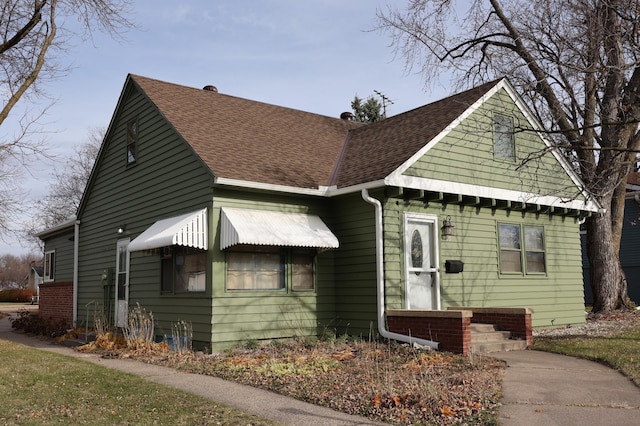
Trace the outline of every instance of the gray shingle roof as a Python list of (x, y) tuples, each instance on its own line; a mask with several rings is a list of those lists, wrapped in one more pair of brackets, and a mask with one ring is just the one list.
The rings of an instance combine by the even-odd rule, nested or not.
[(359, 125), (348, 121), (244, 99), (210, 91), (186, 87), (138, 76), (130, 76), (133, 80), (208, 166), (216, 177), (304, 188), (316, 188), (328, 185), (329, 179), (345, 140), (348, 130)]
[(377, 180), (384, 178), (413, 155), (498, 82), (492, 82), (373, 124), (367, 125), (249, 100), (210, 91), (192, 88), (133, 75), (131, 79), (148, 97), (207, 165), (216, 177), (302, 188), (315, 188), (332, 185), (344, 187)]

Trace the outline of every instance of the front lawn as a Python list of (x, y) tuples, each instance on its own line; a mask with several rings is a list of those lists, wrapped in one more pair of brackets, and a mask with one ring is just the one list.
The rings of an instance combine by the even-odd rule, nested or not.
[(640, 387), (640, 321), (637, 328), (627, 328), (607, 336), (574, 335), (551, 337), (539, 337), (535, 339), (534, 349), (568, 355), (595, 361), (614, 368), (630, 378), (636, 385)]
[(185, 425), (270, 425), (274, 423), (210, 401), (200, 397), (147, 381), (139, 377), (119, 372), (67, 357), (31, 348), (4, 340), (0, 340), (0, 393), (2, 397), (0, 412), (0, 424), (7, 425), (69, 424), (88, 425), (125, 425), (130, 424)]

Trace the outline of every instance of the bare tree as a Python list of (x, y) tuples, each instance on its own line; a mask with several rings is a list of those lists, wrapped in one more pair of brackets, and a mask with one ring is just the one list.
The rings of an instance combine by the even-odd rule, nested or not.
[(94, 30), (108, 33), (114, 38), (120, 36), (125, 30), (135, 27), (126, 17), (131, 5), (131, 0), (5, 0), (0, 6), (0, 92), (2, 96), (0, 107), (0, 128), (15, 111), (19, 116), (11, 118), (20, 128), (15, 134), (0, 135), (0, 211), (0, 237), (8, 231), (10, 222), (15, 218), (16, 206), (15, 187), (15, 173), (24, 167), (33, 156), (44, 153), (45, 149), (41, 139), (35, 136), (38, 132), (36, 124), (44, 111), (31, 111), (28, 106), (19, 111), (15, 107), (20, 103), (28, 104), (46, 96), (41, 83), (63, 76), (66, 70), (59, 60), (71, 44), (71, 32), (64, 26), (76, 19), (80, 24), (83, 37), (89, 37)]
[(75, 147), (75, 155), (67, 159), (60, 167), (56, 167), (51, 176), (55, 179), (50, 185), (47, 194), (42, 201), (35, 221), (39, 230), (57, 225), (66, 221), (76, 214), (86, 185), (106, 131), (104, 128), (96, 128), (90, 132), (87, 142)]
[(42, 266), (42, 259), (41, 255), (33, 254), (28, 254), (20, 256), (6, 254), (1, 256), (0, 257), (0, 289), (19, 288), (25, 288), (27, 284), (27, 279), (31, 266), (36, 265)]
[(419, 67), (428, 86), (444, 72), (452, 73), (462, 87), (507, 75), (546, 129), (550, 138), (575, 166), (590, 193), (607, 211), (586, 218), (587, 242), (595, 311), (609, 311), (628, 304), (626, 283), (618, 257), (622, 227), (626, 179), (640, 146), (638, 127), (640, 116), (640, 0), (478, 0), (457, 2), (453, 0), (409, 0), (407, 10), (390, 9), (378, 12), (379, 28), (391, 33), (396, 53), (404, 57), (407, 68)]

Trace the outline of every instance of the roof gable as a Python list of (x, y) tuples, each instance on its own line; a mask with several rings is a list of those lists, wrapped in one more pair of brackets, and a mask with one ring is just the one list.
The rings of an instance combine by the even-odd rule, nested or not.
[(335, 174), (333, 183), (339, 187), (346, 187), (384, 179), (423, 149), (430, 142), (436, 140), (437, 136), (463, 115), (466, 110), (498, 83), (494, 81), (440, 100), (415, 109), (357, 129), (351, 130), (343, 153), (339, 169)]
[[(542, 127), (506, 79), (501, 79), (474, 88), (363, 128), (350, 131), (339, 170), (335, 175), (334, 183), (339, 188), (366, 185), (377, 181), (378, 185), (392, 186), (529, 203), (529, 202), (575, 209), (596, 211), (601, 207), (584, 192), (580, 179), (566, 160), (542, 134)], [(515, 133), (519, 141), (526, 139), (536, 147), (509, 165), (493, 161), (493, 154), (485, 166), (485, 174), (494, 177), (487, 180), (485, 185), (478, 183), (477, 176), (472, 176), (470, 182), (458, 186), (455, 159), (447, 159), (450, 178), (422, 179), (406, 175), (410, 168), (424, 158), (428, 164), (429, 152), (454, 131), (459, 133), (449, 140), (470, 141), (484, 139), (493, 150), (493, 111), (504, 111), (517, 116), (518, 125), (525, 131)], [(484, 109), (482, 129), (477, 123), (466, 126), (468, 119), (480, 109)], [(528, 154), (534, 155), (547, 150), (551, 153), (528, 165), (520, 164)], [(511, 184), (508, 179), (500, 180), (505, 166), (512, 169)], [(465, 155), (479, 158), (479, 153), (468, 145)], [(545, 163), (543, 168), (539, 168), (541, 163)]]

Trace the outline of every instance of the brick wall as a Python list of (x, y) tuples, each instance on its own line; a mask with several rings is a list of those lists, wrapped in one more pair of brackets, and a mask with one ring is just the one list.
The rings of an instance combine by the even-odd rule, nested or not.
[(39, 316), (44, 319), (61, 320), (65, 320), (71, 325), (73, 322), (73, 282), (65, 282), (63, 283), (46, 283), (40, 284), (39, 290), (40, 294), (39, 301)]
[(439, 342), (439, 350), (465, 354), (471, 353), (471, 323), (483, 323), (496, 325), (499, 330), (510, 331), (513, 338), (525, 340), (528, 346), (532, 346), (533, 342), (532, 327), (532, 316), (533, 310), (529, 308), (499, 308), (451, 307), (444, 311), (392, 310), (387, 310), (387, 322), (389, 331), (418, 338)]
[(468, 311), (422, 311), (400, 310), (388, 310), (387, 315), (388, 331), (418, 338), (439, 342), (439, 350), (465, 354), (471, 352), (471, 333), (470, 329), (472, 312)]

